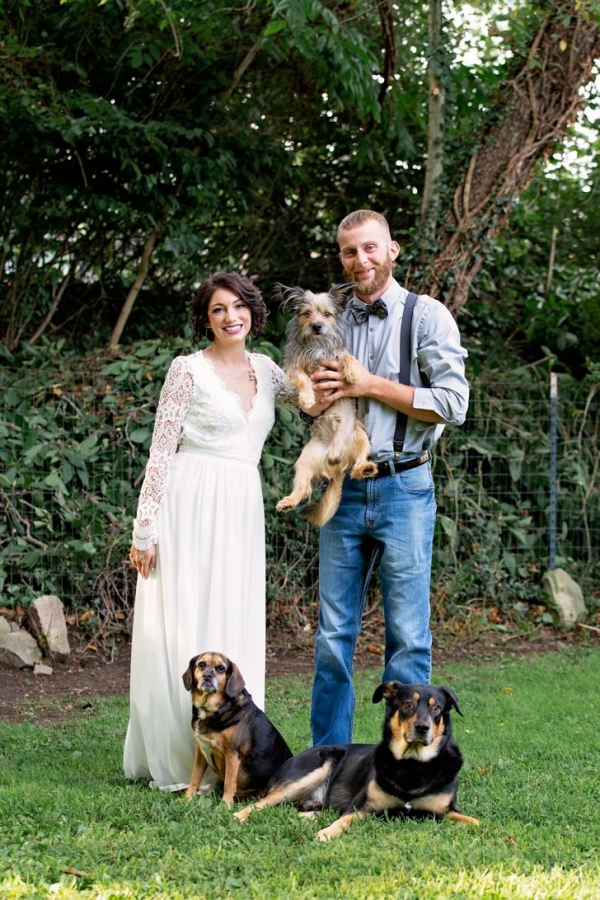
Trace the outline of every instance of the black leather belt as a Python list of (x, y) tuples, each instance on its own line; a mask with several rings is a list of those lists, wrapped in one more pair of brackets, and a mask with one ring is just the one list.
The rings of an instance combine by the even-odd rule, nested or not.
[(417, 457), (406, 461), (388, 460), (377, 464), (377, 473), (369, 477), (374, 478), (378, 478), (393, 475), (422, 465), (426, 463), (431, 459), (431, 455), (429, 449)]

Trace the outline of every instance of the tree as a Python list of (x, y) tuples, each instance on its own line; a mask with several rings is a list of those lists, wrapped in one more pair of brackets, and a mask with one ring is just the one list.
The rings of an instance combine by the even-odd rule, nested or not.
[(594, 62), (600, 54), (600, 30), (593, 5), (579, 0), (553, 0), (541, 4), (533, 17), (528, 45), (517, 61), (517, 70), (501, 82), (475, 150), (467, 159), (437, 235), (437, 247), (424, 280), (431, 294), (442, 297), (451, 310), (458, 312), (467, 300), (469, 289), (485, 258), (485, 249), (505, 225), (513, 205), (533, 177), (538, 163), (545, 160), (562, 141), (582, 102), (581, 88), (590, 78)]
[[(564, 134), (598, 47), (598, 26), (589, 1), (533, 4), (506, 33), (513, 46), (513, 67), (451, 65), (453, 29), (446, 25), (446, 42), (427, 55), (427, 7), (417, 3), (399, 11), (389, 0), (376, 4), (363, 0), (255, 0), (253, 4), (225, 5), (215, 0), (110, 0), (100, 4), (95, 0), (0, 0), (4, 68), (0, 76), (0, 110), (9, 126), (0, 137), (0, 163), (6, 178), (0, 193), (0, 266), (5, 276), (0, 291), (3, 345), (15, 351), (22, 341), (68, 331), (87, 344), (120, 341), (123, 327), (128, 340), (182, 328), (186, 299), (195, 282), (219, 267), (251, 273), (266, 291), (275, 280), (320, 287), (339, 279), (333, 235), (336, 223), (349, 209), (370, 205), (385, 213), (403, 244), (403, 260), (415, 260), (407, 277), (458, 310), (491, 242), (539, 161)], [(438, 221), (436, 239), (420, 242), (417, 223), (424, 186), (428, 131), (428, 59), (446, 99), (444, 130), (431, 128), (430, 163), (444, 161), (425, 188), (428, 236)], [(443, 187), (455, 197), (444, 205)]]

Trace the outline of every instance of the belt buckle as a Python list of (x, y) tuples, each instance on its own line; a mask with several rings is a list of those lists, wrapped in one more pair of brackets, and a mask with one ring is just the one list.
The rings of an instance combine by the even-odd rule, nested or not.
[(395, 468), (393, 462), (389, 460), (385, 460), (385, 461), (381, 463), (382, 471), (378, 474), (381, 476), (391, 476), (395, 474)]

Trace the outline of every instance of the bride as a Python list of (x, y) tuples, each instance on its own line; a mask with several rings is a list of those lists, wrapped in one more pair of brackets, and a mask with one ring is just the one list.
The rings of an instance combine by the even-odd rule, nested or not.
[(265, 657), (265, 541), (263, 504), (258, 465), (264, 442), (275, 420), (274, 405), (284, 392), (285, 374), (269, 357), (246, 351), (246, 337), (261, 332), (268, 312), (260, 293), (250, 280), (237, 274), (217, 273), (202, 284), (190, 302), (196, 338), (208, 335), (213, 340), (207, 349), (173, 359), (160, 395), (149, 458), (139, 500), (129, 559), (139, 572), (134, 610), (130, 694), (130, 716), (124, 748), (124, 772), (128, 779), (150, 779), (153, 785), (169, 791), (187, 788), (193, 760), (190, 699), (181, 679), (191, 657), (208, 649), (224, 653), (236, 662), (257, 705), (264, 709)]

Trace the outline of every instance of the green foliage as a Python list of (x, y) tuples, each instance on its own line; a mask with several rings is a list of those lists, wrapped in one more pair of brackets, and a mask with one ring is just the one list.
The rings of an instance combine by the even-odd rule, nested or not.
[[(0, 367), (0, 497), (6, 516), (0, 528), (0, 595), (5, 606), (27, 605), (36, 594), (56, 592), (73, 611), (95, 610), (90, 626), (101, 627), (126, 622), (133, 606), (134, 572), (127, 564), (131, 527), (151, 438), (156, 401), (171, 358), (193, 350), (188, 338), (166, 341), (147, 341), (116, 357), (104, 353), (83, 359), (69, 351), (64, 342), (23, 350), (19, 367)], [(460, 616), (469, 604), (494, 612), (500, 623), (547, 621), (540, 579), (548, 563), (550, 453), (546, 367), (514, 369), (509, 384), (498, 372), (473, 383), (469, 419), (462, 429), (448, 428), (436, 450), (435, 472), (439, 513), (434, 558), (433, 586), (436, 615), (443, 619)], [(560, 378), (558, 469), (558, 565), (565, 565), (590, 595), (599, 568), (594, 553), (599, 527), (595, 474), (598, 463), (598, 372), (594, 369), (580, 385), (566, 375)], [(318, 530), (308, 525), (299, 510), (287, 515), (275, 512), (276, 502), (290, 489), (294, 464), (309, 431), (293, 411), (278, 407), (275, 424), (260, 463), (266, 510), (268, 595), (272, 614), (285, 609), (301, 620), (301, 607), (317, 600)], [(253, 347), (280, 362), (281, 352), (267, 340), (258, 340)]]
[[(548, 566), (551, 502), (551, 459), (549, 381), (542, 372), (523, 367), (512, 370), (509, 382), (501, 375), (475, 383), (467, 422), (459, 431), (447, 430), (436, 450), (436, 474), (439, 525), (434, 562), (434, 584), (441, 593), (442, 617), (450, 611), (464, 615), (482, 604), (499, 626), (521, 620), (537, 624), (552, 622), (539, 579)], [(557, 565), (567, 568), (582, 586), (590, 602), (599, 570), (594, 547), (600, 528), (597, 499), (598, 435), (600, 428), (597, 373), (593, 371), (580, 385), (567, 375), (559, 378), (557, 453)]]
[[(600, 183), (600, 170), (596, 164), (576, 179), (560, 169), (536, 180), (525, 193), (513, 213), (508, 228), (500, 237), (482, 269), (468, 305), (460, 319), (461, 330), (469, 347), (471, 360), (479, 370), (504, 367), (507, 353), (515, 359), (533, 363), (548, 355), (553, 356), (556, 370), (567, 372), (579, 379), (585, 377), (591, 361), (595, 360), (600, 342), (600, 282), (598, 278), (599, 256), (596, 236), (600, 227), (600, 215), (596, 198)], [(555, 235), (555, 255), (551, 267), (553, 231)]]
[[(291, 246), (286, 227), (297, 220), (300, 201), (308, 208), (316, 193), (305, 198), (334, 119), (351, 105), (353, 124), (347, 135), (354, 141), (365, 122), (377, 119), (378, 17), (368, 6), (359, 18), (313, 0), (262, 1), (233, 9), (216, 3), (158, 2), (132, 5), (121, 0), (100, 4), (95, 0), (43, 1), (28, 6), (8, 0), (0, 10), (4, 25), (3, 74), (0, 78), (0, 110), (10, 126), (3, 134), (0, 159), (6, 176), (0, 241), (9, 278), (0, 295), (5, 344), (13, 349), (44, 325), (44, 316), (89, 340), (91, 314), (103, 340), (132, 282), (148, 232), (157, 227), (159, 236), (151, 267), (149, 291), (142, 297), (151, 317), (136, 315), (131, 337), (152, 337), (153, 317), (183, 295), (210, 270), (251, 265), (253, 272), (273, 271)], [(379, 154), (367, 141), (359, 156)]]
[(92, 605), (102, 617), (120, 611), (120, 596), (127, 607), (131, 586), (124, 562), (130, 541), (132, 511), (135, 507), (137, 488), (151, 438), (156, 399), (169, 363), (177, 351), (190, 350), (185, 340), (167, 347), (156, 341), (141, 344), (129, 355), (114, 359), (107, 356), (86, 360), (74, 358), (61, 341), (54, 349), (60, 356), (52, 357), (47, 346), (31, 348), (21, 356), (19, 369), (0, 368), (0, 382), (3, 398), (0, 422), (2, 471), (0, 489), (6, 517), (0, 531), (0, 589), (6, 605), (27, 604), (37, 593), (57, 593), (75, 610)]
[[(92, 699), (89, 708), (59, 726), (40, 727), (34, 720), (15, 725), (0, 723), (0, 888), (3, 898), (175, 898), (352, 898), (471, 898), (574, 897), (590, 900), (598, 895), (600, 880), (597, 861), (599, 810), (593, 710), (599, 673), (599, 654), (583, 651), (499, 661), (474, 667), (447, 665), (433, 677), (456, 691), (465, 717), (454, 716), (454, 730), (466, 762), (460, 776), (459, 807), (482, 821), (478, 829), (446, 822), (389, 820), (373, 817), (358, 821), (335, 843), (324, 845), (313, 840), (317, 830), (335, 819), (334, 812), (320, 812), (316, 821), (302, 819), (288, 805), (256, 813), (245, 827), (232, 820), (232, 812), (212, 798), (192, 801), (124, 782), (121, 765), (127, 710), (126, 698)], [(267, 711), (296, 752), (309, 741), (309, 678), (293, 677), (268, 683)], [(378, 674), (364, 671), (357, 676), (357, 740), (372, 742), (379, 740), (383, 709), (370, 703)], [(561, 684), (549, 704), (548, 685)], [(557, 722), (569, 739), (557, 742)]]

